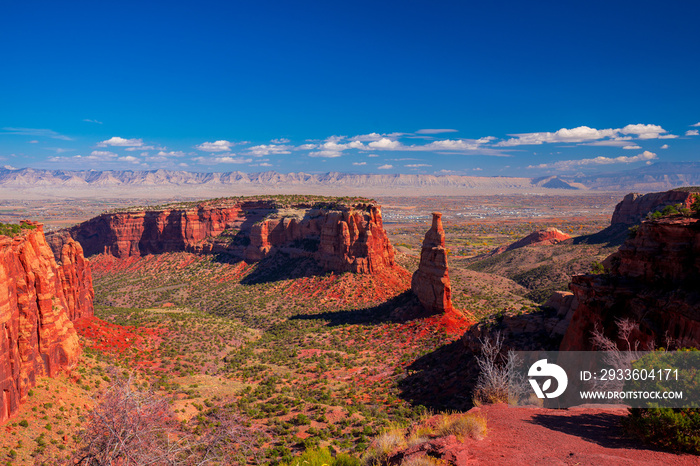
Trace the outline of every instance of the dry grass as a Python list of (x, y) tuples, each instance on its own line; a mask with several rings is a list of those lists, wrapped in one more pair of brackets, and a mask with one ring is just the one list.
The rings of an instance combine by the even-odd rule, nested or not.
[(439, 419), (435, 431), (436, 435), (441, 436), (455, 435), (457, 439), (461, 441), (467, 438), (479, 440), (483, 439), (486, 435), (487, 431), (487, 421), (485, 416), (480, 414), (469, 414), (450, 414), (442, 415)]
[(420, 456), (416, 457), (412, 457), (405, 460), (401, 464), (401, 466), (440, 466), (445, 465), (445, 462), (441, 460), (428, 456)]

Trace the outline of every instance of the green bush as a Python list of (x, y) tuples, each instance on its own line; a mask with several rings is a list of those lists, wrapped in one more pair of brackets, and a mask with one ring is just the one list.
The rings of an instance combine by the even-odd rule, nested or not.
[(648, 408), (630, 408), (630, 415), (624, 421), (625, 428), (632, 434), (651, 444), (674, 451), (700, 454), (700, 408), (696, 400), (700, 399), (700, 351), (695, 349), (674, 352), (656, 351), (641, 358), (633, 363), (633, 368), (651, 370), (661, 368), (674, 368), (669, 377), (659, 377), (649, 380), (632, 380), (625, 383), (625, 390), (662, 391), (682, 391), (684, 402), (689, 407), (679, 408), (663, 407), (662, 401), (648, 403)]
[(358, 459), (346, 454), (338, 454), (334, 459), (328, 448), (314, 448), (306, 450), (300, 457), (294, 459), (288, 463), (281, 463), (290, 466), (359, 466), (360, 462)]
[(630, 415), (622, 422), (628, 432), (640, 438), (646, 442), (664, 448), (675, 451), (700, 454), (700, 412), (695, 408), (630, 408)]

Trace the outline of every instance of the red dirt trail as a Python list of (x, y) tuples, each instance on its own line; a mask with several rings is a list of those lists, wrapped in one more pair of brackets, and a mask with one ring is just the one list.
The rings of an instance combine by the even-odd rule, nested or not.
[(446, 446), (445, 450), (451, 450), (452, 463), (460, 465), (634, 465), (662, 465), (666, 466), (687, 465), (700, 465), (700, 457), (686, 454), (675, 454), (658, 450), (624, 436), (620, 426), (620, 419), (628, 414), (626, 408), (574, 408), (566, 410), (555, 410), (527, 407), (515, 408), (500, 404), (475, 408), (487, 416), (488, 434), (483, 440), (471, 440)]

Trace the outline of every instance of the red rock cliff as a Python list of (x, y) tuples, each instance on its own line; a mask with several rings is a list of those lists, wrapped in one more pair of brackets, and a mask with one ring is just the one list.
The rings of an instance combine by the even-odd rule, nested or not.
[(81, 243), (87, 255), (106, 253), (119, 258), (176, 251), (209, 252), (224, 252), (238, 256), (247, 261), (258, 261), (282, 249), (315, 258), (325, 270), (340, 272), (373, 273), (385, 268), (394, 267), (394, 252), (383, 227), (380, 206), (372, 203), (360, 203), (352, 205), (299, 204), (290, 206), (279, 206), (272, 201), (262, 200), (243, 201), (227, 200), (222, 202), (206, 201), (192, 207), (107, 213), (64, 231), (55, 234), (51, 240), (60, 243), (67, 238), (73, 238)]
[(92, 314), (92, 294), (88, 264), (84, 259), (79, 245), (70, 242), (61, 249), (62, 265), (58, 265), (50, 248), (45, 239), (41, 225), (33, 224), (35, 229), (25, 230), (14, 238), (0, 235), (0, 395), (0, 422), (4, 421), (17, 412), (20, 403), (36, 383), (36, 378), (42, 376), (54, 376), (63, 369), (76, 365), (80, 350), (77, 336), (70, 317)]
[(426, 234), (422, 246), (419, 268), (413, 275), (411, 283), (411, 289), (425, 308), (432, 312), (445, 312), (453, 310), (451, 299), (451, 287), (448, 273), (447, 256), (445, 245), (445, 235), (441, 219), (442, 213), (433, 213), (432, 225)]
[(669, 205), (681, 204), (685, 207), (689, 207), (692, 202), (692, 197), (695, 192), (691, 187), (686, 190), (674, 190), (663, 192), (651, 193), (643, 195), (638, 193), (631, 193), (626, 195), (621, 202), (616, 205), (611, 221), (611, 225), (621, 224), (628, 225), (633, 225), (642, 221), (649, 212), (653, 212)]
[(549, 228), (542, 230), (538, 230), (533, 232), (527, 236), (509, 245), (498, 248), (492, 251), (492, 254), (498, 254), (507, 251), (528, 246), (548, 245), (552, 245), (571, 238), (571, 236), (555, 228)]
[(616, 253), (607, 258), (605, 262), (608, 273), (597, 275), (581, 275), (572, 277), (570, 287), (579, 302), (561, 345), (561, 350), (593, 350), (590, 340), (592, 332), (596, 327), (603, 330), (608, 337), (614, 340), (617, 335), (616, 319), (628, 318), (639, 324), (640, 330), (632, 335), (632, 340), (638, 340), (643, 345), (650, 342), (665, 346), (668, 338), (677, 346), (689, 346), (700, 347), (700, 296), (697, 285), (700, 280), (700, 219), (675, 216), (642, 223), (633, 238), (629, 238)]

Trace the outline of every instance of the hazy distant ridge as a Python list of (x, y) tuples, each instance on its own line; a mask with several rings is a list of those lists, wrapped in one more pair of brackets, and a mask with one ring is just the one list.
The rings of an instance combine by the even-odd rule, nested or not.
[(399, 195), (474, 194), (528, 192), (561, 192), (577, 190), (644, 192), (662, 191), (682, 186), (700, 185), (700, 163), (659, 163), (638, 169), (612, 173), (568, 177), (552, 176), (535, 178), (521, 177), (487, 177), (452, 175), (400, 174), (355, 174), (332, 172), (320, 174), (298, 173), (283, 174), (271, 171), (255, 173), (246, 173), (237, 171), (207, 173), (163, 170), (141, 171), (50, 170), (26, 168), (13, 170), (0, 168), (0, 194), (4, 198), (54, 196), (62, 197), (71, 196), (85, 197), (114, 195), (118, 197), (142, 195), (168, 197), (174, 194), (186, 196), (252, 194), (264, 192), (351, 195)]

